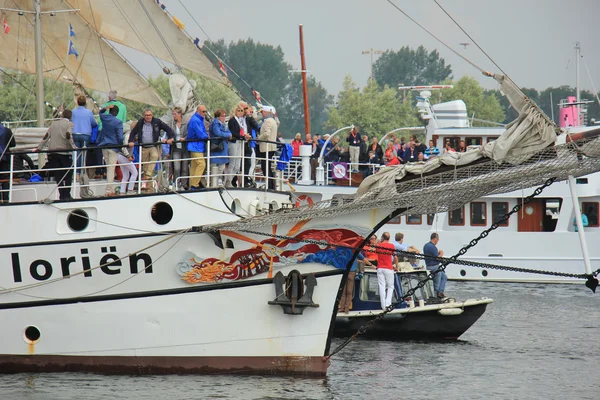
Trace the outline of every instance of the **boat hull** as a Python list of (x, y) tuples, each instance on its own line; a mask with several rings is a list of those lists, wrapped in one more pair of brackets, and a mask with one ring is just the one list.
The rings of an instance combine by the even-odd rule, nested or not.
[[(0, 333), (0, 373), (76, 371), (136, 374), (189, 373), (234, 373), (245, 374), (323, 376), (329, 363), (323, 358), (329, 338), (329, 331), (335, 299), (343, 271), (333, 270), (318, 275), (312, 301), (320, 307), (307, 307), (301, 315), (286, 315), (280, 306), (267, 304), (276, 297), (273, 279), (261, 279), (230, 287), (224, 284), (185, 293), (165, 291), (146, 296), (127, 298), (112, 296), (82, 299), (82, 302), (15, 303), (0, 311), (3, 327)], [(31, 340), (30, 327), (37, 329), (40, 337), (36, 340)]]
[[(410, 309), (400, 309), (387, 314), (383, 319), (379, 320), (360, 337), (370, 339), (399, 341), (410, 340), (456, 340), (463, 334), (483, 315), (489, 302), (482, 302), (462, 307), (463, 312), (459, 315), (442, 315), (439, 311), (444, 309), (433, 306), (427, 306)], [(335, 336), (340, 337), (352, 336), (357, 330), (375, 317), (375, 313), (350, 311), (350, 313), (338, 314), (335, 323)]]

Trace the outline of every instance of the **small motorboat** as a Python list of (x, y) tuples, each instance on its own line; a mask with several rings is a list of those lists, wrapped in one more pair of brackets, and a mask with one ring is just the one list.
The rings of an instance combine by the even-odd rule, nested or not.
[[(416, 290), (414, 294), (400, 303), (395, 309), (376, 322), (361, 337), (373, 339), (396, 340), (456, 340), (470, 328), (484, 313), (488, 304), (494, 301), (489, 298), (469, 299), (462, 302), (450, 297), (439, 299), (433, 296), (433, 284), (430, 279), (422, 288)], [(353, 297), (352, 308), (349, 313), (338, 313), (335, 322), (335, 336), (342, 337), (351, 336), (362, 326), (382, 312), (380, 302), (379, 290), (376, 269), (368, 268), (358, 274)], [(393, 303), (397, 302), (400, 297), (399, 293), (407, 293), (427, 277), (428, 272), (424, 269), (415, 269), (411, 267), (405, 267), (395, 274), (395, 285)]]

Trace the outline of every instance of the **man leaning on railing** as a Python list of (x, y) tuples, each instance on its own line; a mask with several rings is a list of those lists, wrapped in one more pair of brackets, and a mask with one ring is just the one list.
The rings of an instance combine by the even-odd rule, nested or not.
[[(153, 172), (155, 167), (155, 163), (159, 160), (160, 151), (160, 147), (154, 143), (159, 142), (160, 132), (165, 131), (168, 137), (162, 141), (163, 143), (172, 144), (175, 136), (173, 130), (166, 124), (158, 118), (154, 118), (152, 110), (148, 108), (144, 110), (143, 117), (136, 124), (130, 134), (129, 141), (129, 146), (133, 147), (136, 142), (141, 146), (141, 160), (143, 164), (143, 179), (150, 181), (153, 179)], [(145, 191), (150, 193), (155, 190), (151, 187), (147, 187)]]

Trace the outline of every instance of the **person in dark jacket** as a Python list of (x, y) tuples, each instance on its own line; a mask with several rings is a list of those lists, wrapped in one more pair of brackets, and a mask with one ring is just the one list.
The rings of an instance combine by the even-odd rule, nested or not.
[(368, 153), (373, 152), (376, 158), (380, 160), (384, 159), (383, 158), (383, 152), (382, 148), (379, 144), (378, 142), (378, 138), (374, 136), (372, 139), (371, 144), (368, 149)]
[[(16, 146), (16, 142), (12, 130), (0, 124), (0, 171), (10, 171), (10, 148)], [(9, 192), (5, 192), (4, 190), (8, 190), (10, 177), (9, 174), (4, 174), (0, 173), (0, 179), (1, 183), (0, 187), (2, 191), (0, 193), (0, 202), (9, 201)]]
[(418, 156), (420, 152), (415, 146), (415, 142), (411, 140), (408, 144), (408, 146), (403, 156), (403, 160), (405, 163), (416, 162), (418, 161)]
[(245, 104), (243, 108), (245, 113), (246, 123), (248, 130), (245, 137), (244, 153), (245, 157), (244, 162), (244, 167), (245, 187), (255, 187), (256, 185), (251, 176), (254, 169), (252, 158), (253, 154), (256, 158), (256, 147), (257, 143), (252, 139), (256, 139), (259, 129), (257, 121), (253, 116), (253, 110), (251, 106)]
[(144, 110), (143, 118), (139, 119), (130, 134), (129, 141), (129, 146), (133, 147), (135, 143), (141, 146), (141, 158), (143, 165), (143, 180), (152, 180), (153, 171), (156, 163), (159, 159), (161, 151), (161, 147), (158, 143), (162, 130), (167, 134), (167, 138), (162, 140), (163, 143), (172, 144), (175, 136), (173, 130), (165, 123), (158, 118), (154, 118), (152, 110), (148, 108)]

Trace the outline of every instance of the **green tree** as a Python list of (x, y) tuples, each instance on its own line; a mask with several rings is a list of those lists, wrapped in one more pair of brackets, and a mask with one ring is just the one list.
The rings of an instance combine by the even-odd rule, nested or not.
[(283, 105), (286, 89), (289, 83), (291, 66), (284, 59), (284, 54), (280, 46), (276, 47), (258, 42), (250, 38), (227, 44), (221, 39), (215, 42), (207, 42), (204, 47), (204, 54), (218, 67), (218, 62), (213, 52), (235, 72), (228, 71), (228, 78), (243, 98), (248, 100), (253, 99), (252, 89), (258, 90), (263, 98), (276, 107)]
[[(0, 121), (16, 121), (33, 120), (37, 118), (35, 91), (35, 77), (31, 75), (21, 74), (17, 74), (13, 71), (5, 70), (6, 74), (2, 74), (2, 85), (0, 85)], [(46, 107), (45, 111), (46, 119), (52, 116), (52, 107), (58, 107), (62, 105), (67, 108), (72, 108), (75, 106), (74, 101), (72, 85), (60, 81), (56, 81), (49, 79), (44, 79), (45, 93), (45, 100), (51, 105)]]
[(349, 75), (344, 78), (342, 91), (338, 95), (337, 104), (329, 109), (329, 116), (326, 126), (332, 130), (351, 125), (357, 125), (361, 133), (371, 136), (381, 137), (390, 130), (404, 126), (421, 125), (409, 101), (405, 102), (400, 101), (396, 95), (396, 90), (386, 86), (380, 88), (374, 80), (370, 80), (362, 93)]
[[(454, 83), (454, 88), (442, 91), (442, 101), (463, 100), (466, 105), (469, 117), (473, 116), (478, 119), (501, 123), (505, 120), (504, 111), (497, 97), (492, 93), (486, 94), (484, 90), (474, 78), (466, 76)], [(475, 121), (474, 125), (487, 125), (487, 124)]]
[(412, 85), (420, 85), (439, 84), (448, 79), (452, 79), (452, 70), (450, 65), (446, 65), (445, 60), (439, 56), (437, 49), (429, 52), (421, 45), (415, 50), (405, 46), (398, 51), (388, 50), (374, 63), (373, 70), (373, 76), (377, 83), (382, 86), (387, 85), (390, 87), (395, 88), (402, 84), (407, 86)]

